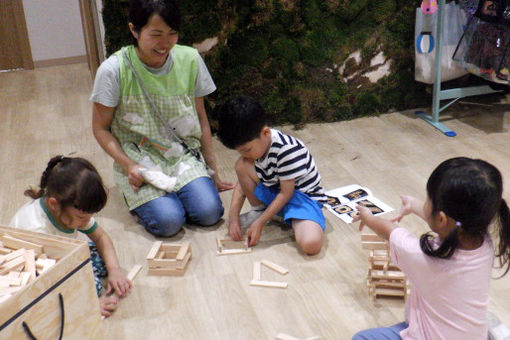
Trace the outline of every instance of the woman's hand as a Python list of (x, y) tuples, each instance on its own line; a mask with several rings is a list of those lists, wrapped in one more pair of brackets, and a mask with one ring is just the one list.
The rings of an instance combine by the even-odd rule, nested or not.
[(131, 187), (135, 192), (139, 190), (139, 189), (145, 182), (144, 178), (143, 178), (139, 172), (139, 169), (143, 167), (142, 166), (138, 164), (134, 163), (130, 165), (129, 165), (126, 171), (127, 177), (128, 175), (128, 180)]
[(220, 191), (224, 191), (228, 190), (233, 189), (234, 185), (233, 183), (229, 182), (225, 182), (221, 180), (217, 174), (216, 172), (213, 177), (213, 180), (219, 192)]

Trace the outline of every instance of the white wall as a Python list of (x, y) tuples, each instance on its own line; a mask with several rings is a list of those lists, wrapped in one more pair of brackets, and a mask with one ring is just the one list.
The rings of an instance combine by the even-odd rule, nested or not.
[(23, 0), (26, 22), (32, 54), (33, 62), (44, 60), (81, 56), (86, 55), (83, 31), (78, 0)]

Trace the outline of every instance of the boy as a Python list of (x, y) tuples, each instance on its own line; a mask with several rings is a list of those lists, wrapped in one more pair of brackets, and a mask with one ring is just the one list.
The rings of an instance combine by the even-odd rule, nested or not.
[[(267, 126), (265, 112), (259, 103), (250, 97), (241, 96), (226, 103), (220, 111), (218, 136), (222, 143), (228, 148), (237, 150), (241, 155), (235, 165), (238, 182), (234, 189), (229, 214), (229, 233), (233, 240), (242, 240), (241, 226), (249, 226), (246, 233), (250, 246), (257, 245), (264, 224), (277, 214), (282, 215), (285, 222), (291, 225), (294, 230), (297, 244), (308, 255), (318, 254), (322, 246), (325, 227), (325, 219), (321, 209), (322, 203), (327, 200), (320, 183), (321, 179), (312, 157), (308, 150), (300, 140)], [(245, 196), (253, 209), (247, 214), (239, 215), (244, 201)]]

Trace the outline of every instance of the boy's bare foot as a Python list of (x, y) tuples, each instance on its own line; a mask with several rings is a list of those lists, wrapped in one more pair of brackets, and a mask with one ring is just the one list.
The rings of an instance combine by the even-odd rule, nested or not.
[(109, 295), (103, 294), (103, 295), (99, 297), (99, 302), (101, 313), (101, 315), (105, 317), (109, 317), (114, 310), (116, 309), (119, 299), (115, 294)]

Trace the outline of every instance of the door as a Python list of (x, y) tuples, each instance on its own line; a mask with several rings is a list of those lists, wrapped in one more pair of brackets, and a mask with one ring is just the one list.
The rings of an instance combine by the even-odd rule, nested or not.
[(3, 32), (0, 35), (0, 70), (25, 69), (34, 69), (25, 18), (23, 7), (22, 0), (0, 0), (0, 32)]

